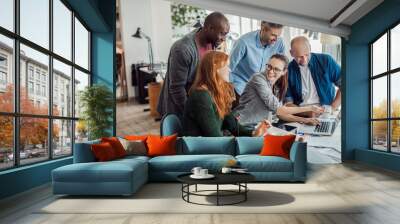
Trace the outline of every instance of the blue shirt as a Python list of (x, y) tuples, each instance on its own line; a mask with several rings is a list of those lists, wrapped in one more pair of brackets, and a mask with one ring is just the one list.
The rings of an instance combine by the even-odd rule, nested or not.
[(278, 38), (276, 42), (272, 45), (262, 45), (260, 38), (260, 31), (259, 30), (251, 32), (244, 35), (238, 39), (233, 48), (230, 55), (230, 68), (231, 72), (230, 77), (231, 81), (234, 85), (236, 92), (241, 95), (246, 85), (252, 76), (253, 74), (263, 72), (267, 63), (272, 55), (277, 53), (284, 54), (285, 50), (284, 44), (282, 38)]
[[(310, 62), (309, 60), (308, 66), (310, 70), (320, 101), (320, 105), (331, 105), (335, 97), (336, 93), (334, 86), (340, 87), (341, 83), (341, 76), (340, 78), (341, 71), (340, 67), (330, 55), (324, 54), (311, 53)], [(286, 102), (292, 102), (297, 105), (299, 105), (303, 102), (302, 93), (302, 86), (301, 75), (300, 71), (299, 66), (295, 60), (293, 60), (289, 63), (288, 70), (288, 87), (286, 97)]]

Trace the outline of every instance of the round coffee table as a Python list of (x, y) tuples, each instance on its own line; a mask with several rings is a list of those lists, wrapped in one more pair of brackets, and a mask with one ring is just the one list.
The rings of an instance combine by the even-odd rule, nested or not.
[[(194, 179), (190, 177), (191, 173), (187, 174), (178, 175), (177, 180), (182, 183), (182, 199), (189, 203), (203, 205), (217, 205), (217, 206), (238, 204), (247, 201), (247, 193), (249, 190), (246, 184), (255, 180), (255, 178), (253, 175), (246, 173), (231, 173), (225, 174), (219, 173), (213, 174), (215, 177), (211, 179)], [(190, 196), (216, 197), (216, 204), (209, 204), (197, 203), (190, 200)], [(234, 196), (240, 196), (239, 200), (229, 203), (221, 203), (221, 197), (231, 197)], [(196, 185), (213, 185), (217, 186), (215, 190), (198, 190)], [(234, 185), (238, 186), (237, 190), (228, 190), (220, 189), (220, 185)], [(190, 191), (190, 186), (194, 186), (192, 185), (196, 186), (194, 191)], [(216, 194), (205, 194), (210, 192), (214, 192)]]

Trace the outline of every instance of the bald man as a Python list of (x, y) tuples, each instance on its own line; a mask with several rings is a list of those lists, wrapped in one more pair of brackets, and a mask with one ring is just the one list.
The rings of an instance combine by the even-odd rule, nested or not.
[[(341, 93), (340, 89), (341, 79), (340, 75), (341, 71), (340, 67), (330, 55), (325, 54), (311, 53), (311, 46), (307, 38), (302, 36), (292, 38), (290, 52), (293, 58), (288, 67), (288, 81), (289, 83), (286, 98), (287, 103), (300, 106), (311, 105), (321, 105), (332, 110), (336, 110), (341, 105)], [(316, 114), (309, 114), (305, 116), (313, 117)], [(335, 86), (338, 87), (336, 91)]]
[(213, 50), (221, 44), (225, 40), (230, 28), (228, 19), (221, 12), (213, 12), (206, 17), (203, 27), (195, 30), (174, 43), (171, 48), (168, 60), (168, 66), (162, 90), (159, 99), (158, 107), (157, 109), (161, 116), (171, 113), (175, 114), (181, 117), (183, 113), (185, 102), (187, 98), (187, 94), (195, 78), (196, 70), (198, 64), (200, 60), (207, 51)]

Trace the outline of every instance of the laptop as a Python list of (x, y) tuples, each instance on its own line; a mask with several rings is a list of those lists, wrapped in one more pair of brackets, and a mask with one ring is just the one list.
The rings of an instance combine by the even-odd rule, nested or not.
[(337, 126), (340, 121), (340, 111), (333, 113), (335, 114), (326, 113), (322, 114), (318, 119), (321, 123), (319, 125), (313, 126), (303, 124), (299, 125), (297, 129), (297, 133), (301, 133), (314, 135), (323, 136), (329, 136), (333, 134)]

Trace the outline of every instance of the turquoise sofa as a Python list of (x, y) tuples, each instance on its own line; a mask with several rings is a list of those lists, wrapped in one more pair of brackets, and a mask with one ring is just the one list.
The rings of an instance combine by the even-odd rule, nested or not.
[(306, 178), (307, 159), (306, 154), (306, 143), (296, 142), (291, 146), (290, 159), (272, 156), (258, 156), (263, 144), (263, 137), (182, 137), (177, 139), (177, 155), (152, 157), (140, 156), (129, 156), (121, 159), (105, 162), (96, 162), (90, 148), (91, 144), (97, 143), (97, 141), (75, 144), (74, 163), (66, 166), (60, 167), (52, 171), (53, 194), (82, 195), (132, 195), (142, 186), (148, 182), (176, 181), (176, 177), (181, 174), (190, 172), (193, 167), (199, 166), (208, 169), (212, 172), (218, 172), (231, 159), (236, 159), (241, 167), (246, 169), (256, 177), (256, 181), (263, 182), (304, 182)]

